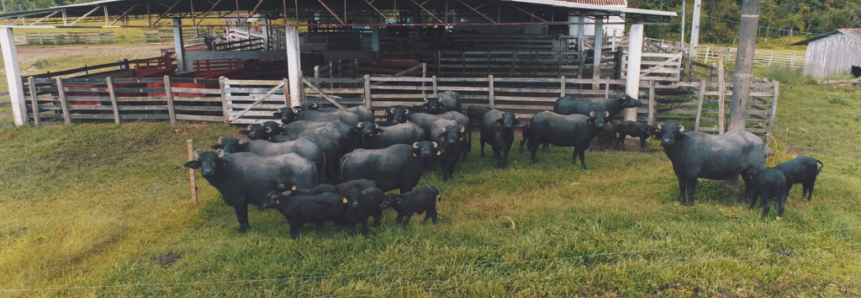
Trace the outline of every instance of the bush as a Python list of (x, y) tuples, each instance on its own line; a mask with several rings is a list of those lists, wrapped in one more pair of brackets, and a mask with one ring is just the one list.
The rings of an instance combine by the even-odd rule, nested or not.
[(812, 85), (816, 83), (815, 79), (812, 76), (804, 74), (802, 69), (798, 68), (792, 68), (785, 66), (772, 65), (768, 67), (755, 69), (755, 76), (760, 77), (767, 78), (771, 80), (776, 80), (784, 84), (799, 85)]

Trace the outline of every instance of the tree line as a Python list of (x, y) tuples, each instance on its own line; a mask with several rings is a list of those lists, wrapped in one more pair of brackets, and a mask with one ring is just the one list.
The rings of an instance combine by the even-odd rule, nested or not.
[[(855, 0), (761, 0), (758, 36), (771, 38), (804, 32), (819, 34), (827, 33), (842, 28), (861, 28), (861, 1)], [(702, 0), (702, 7), (700, 41), (712, 43), (733, 43), (737, 40), (742, 0)], [(683, 0), (629, 0), (629, 7), (670, 11), (675, 11), (681, 16)], [(679, 40), (681, 18), (677, 17), (667, 26), (646, 26), (646, 35), (650, 37)], [(694, 0), (686, 0), (685, 42), (689, 42)]]

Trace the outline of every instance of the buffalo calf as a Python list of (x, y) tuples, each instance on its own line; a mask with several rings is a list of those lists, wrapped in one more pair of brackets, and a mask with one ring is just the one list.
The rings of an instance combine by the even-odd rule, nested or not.
[(361, 223), (363, 227), (362, 233), (368, 235), (368, 225), (367, 221), (368, 217), (374, 217), (374, 228), (379, 228), (381, 224), (382, 209), (380, 207), (384, 199), (384, 193), (379, 189), (374, 187), (361, 190), (352, 190), (350, 195), (346, 197), (349, 203), (346, 212), (346, 217), (350, 230), (355, 230), (355, 225)]
[(346, 223), (345, 213), (348, 200), (336, 193), (326, 193), (308, 196), (293, 196), (291, 191), (280, 192), (276, 191), (272, 191), (267, 195), (267, 199), (262, 206), (265, 208), (274, 208), (284, 215), (290, 226), (290, 238), (296, 239), (303, 228), (304, 224), (309, 223), (316, 224), (318, 229), (322, 229), (323, 224), (328, 221), (332, 221), (338, 226), (343, 227)]
[(794, 184), (802, 184), (803, 189), (802, 200), (806, 195), (809, 202), (812, 198), (812, 195), (816, 180), (824, 165), (821, 161), (807, 156), (799, 156), (792, 160), (778, 164), (775, 168), (783, 172), (786, 178), (787, 193), (791, 189)]
[(394, 194), (387, 194), (379, 207), (382, 211), (388, 208), (393, 208), (397, 213), (397, 223), (407, 226), (413, 214), (417, 214), (426, 213), (423, 223), (427, 223), (428, 219), (431, 219), (433, 224), (436, 224), (438, 215), (436, 208), (436, 202), (441, 200), (438, 190), (432, 186), (425, 186), (416, 190), (398, 195)]
[(781, 170), (774, 168), (766, 168), (757, 173), (753, 178), (754, 189), (749, 209), (753, 208), (757, 200), (760, 195), (762, 199), (761, 205), (763, 209), (763, 218), (769, 213), (771, 201), (778, 203), (778, 216), (783, 216), (788, 192), (786, 178)]

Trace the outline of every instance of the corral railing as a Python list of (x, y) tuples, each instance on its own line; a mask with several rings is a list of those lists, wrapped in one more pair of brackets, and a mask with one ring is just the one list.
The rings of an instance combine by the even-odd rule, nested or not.
[[(796, 68), (803, 68), (805, 64), (805, 55), (801, 54), (756, 50), (754, 57), (754, 64), (764, 66), (778, 65)], [(700, 47), (697, 53), (697, 60), (702, 61), (707, 64), (711, 61), (713, 62), (718, 58), (719, 52), (727, 53), (723, 58), (733, 62), (737, 56), (737, 48), (705, 46), (706, 47)]]
[(28, 32), (24, 33), (25, 43), (27, 45), (46, 45), (91, 44), (101, 44), (116, 43), (115, 33), (112, 30), (107, 32)]
[[(121, 122), (140, 119), (227, 122), (234, 124), (251, 124), (276, 119), (273, 114), (281, 107), (289, 106), (290, 102), (287, 80), (254, 80), (163, 78), (131, 79), (53, 79), (32, 77), (28, 79), (30, 105), (27, 112), (36, 123), (66, 123), (95, 120)], [(378, 118), (384, 116), (386, 108), (392, 105), (416, 105), (444, 91), (450, 90), (458, 92), (464, 108), (473, 103), (516, 113), (522, 122), (527, 123), (535, 113), (552, 109), (554, 103), (560, 96), (571, 95), (587, 98), (612, 98), (625, 89), (625, 80), (617, 79), (538, 78), (480, 77), (399, 77), (366, 75), (362, 78), (303, 78), (305, 100), (328, 104), (334, 101), (343, 106), (365, 105), (372, 108)], [(716, 132), (719, 107), (717, 83), (696, 82), (692, 83), (680, 82), (677, 89), (657, 89), (657, 80), (642, 80), (638, 96), (645, 105), (638, 110), (638, 120), (652, 124), (657, 122), (668, 121), (679, 123), (703, 132)], [(761, 135), (772, 132), (777, 101), (779, 84), (775, 82), (756, 82), (752, 87), (747, 130)], [(732, 98), (732, 84), (726, 84), (724, 91), (725, 98)], [(726, 100), (725, 107), (731, 103)]]

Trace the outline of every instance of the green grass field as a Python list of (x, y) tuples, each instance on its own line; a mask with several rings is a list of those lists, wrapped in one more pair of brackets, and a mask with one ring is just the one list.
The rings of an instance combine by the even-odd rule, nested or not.
[[(861, 91), (848, 87), (816, 86), (796, 72), (776, 69), (758, 70), (758, 75), (783, 80), (777, 119), (777, 157), (768, 161), (772, 165), (801, 153), (825, 162), (812, 202), (800, 200), (800, 186), (791, 192), (785, 216), (777, 219), (775, 211), (763, 220), (760, 210), (750, 211), (716, 181), (700, 181), (695, 207), (682, 207), (674, 202), (679, 190), (670, 163), (654, 140), (647, 152), (587, 152), (588, 172), (570, 165), (571, 148), (553, 148), (551, 153), (539, 153), (539, 165), (529, 164), (528, 153), (510, 155), (510, 170), (496, 170), (491, 158), (479, 158), (475, 149), (465, 164), (459, 164), (454, 180), (443, 184), (439, 170), (426, 174), (419, 185), (436, 185), (442, 194), (439, 225), (421, 225), (419, 215), (407, 229), (395, 225), (393, 211), (385, 212), (383, 226), (367, 237), (346, 235), (329, 226), (322, 232), (310, 231), (296, 240), (289, 239), (287, 222), (276, 210), (250, 211), (251, 231), (240, 236), (233, 210), (225, 205), (216, 191), (198, 176), (200, 204), (191, 207), (186, 160), (186, 139), (193, 139), (197, 148), (208, 148), (220, 136), (237, 136), (239, 128), (215, 124), (131, 123), (0, 129), (0, 277), (0, 296), (245, 296), (340, 297), (373, 296), (435, 297), (630, 296), (768, 297), (861, 296), (861, 222), (859, 200), (861, 177), (857, 148), (861, 137)], [(182, 257), (166, 268), (151, 262), (168, 253)]]

